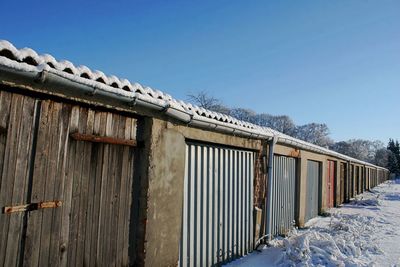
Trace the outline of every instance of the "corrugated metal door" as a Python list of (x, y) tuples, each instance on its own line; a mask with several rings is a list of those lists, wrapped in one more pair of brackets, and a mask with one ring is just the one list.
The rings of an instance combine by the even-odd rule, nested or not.
[(319, 211), (320, 199), (320, 163), (315, 161), (308, 160), (307, 165), (307, 190), (306, 217), (306, 221), (318, 216)]
[(349, 202), (351, 198), (352, 176), (352, 168), (351, 164), (347, 163), (346, 164), (346, 175), (345, 198), (345, 202), (347, 203)]
[(344, 163), (340, 163), (340, 200), (341, 204), (345, 202), (345, 198), (346, 182), (346, 170), (345, 165)]
[(364, 167), (362, 167), (362, 192), (365, 192), (366, 186), (366, 168)]
[(295, 211), (296, 205), (295, 201), (296, 193), (296, 160), (293, 158), (275, 155), (273, 163), (272, 184), (272, 193), (271, 198), (272, 206), (271, 213), (271, 218), (269, 218), (270, 227), (267, 228), (271, 230), (268, 234), (273, 236), (280, 235), (286, 235), (291, 228), (293, 227), (295, 218)]
[(355, 194), (354, 196), (358, 195), (360, 191), (358, 190), (360, 189), (359, 186), (359, 167), (357, 166), (355, 166)]
[(350, 176), (350, 198), (353, 198), (355, 194), (354, 195), (355, 187), (355, 176), (354, 171), (355, 173), (355, 169), (354, 165), (351, 165)]
[(371, 190), (374, 186), (374, 171), (376, 170), (372, 169), (371, 168), (370, 175), (370, 188)]
[(358, 172), (358, 178), (359, 176), (358, 183), (358, 192), (360, 195), (363, 191), (363, 187), (362, 189), (363, 183), (363, 169), (362, 167), (358, 167), (359, 171)]
[(204, 144), (194, 143), (188, 143), (186, 147), (186, 167), (184, 183), (183, 217), (180, 250), (180, 266), (211, 266), (235, 259), (252, 251), (253, 241), (253, 202), (254, 152)]
[(335, 178), (335, 162), (330, 160), (327, 160), (327, 181), (326, 186), (327, 200), (327, 204), (328, 208), (332, 208), (334, 206)]

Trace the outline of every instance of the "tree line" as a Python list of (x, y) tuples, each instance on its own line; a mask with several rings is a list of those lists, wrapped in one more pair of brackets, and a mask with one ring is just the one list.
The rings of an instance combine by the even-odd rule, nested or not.
[(218, 99), (209, 95), (209, 94), (203, 91), (196, 94), (188, 95), (188, 100), (203, 108), (229, 115), (240, 120), (247, 121), (262, 126), (271, 128), (280, 132), (307, 142), (318, 145), (363, 161), (369, 162), (376, 165), (388, 168), (392, 173), (400, 174), (400, 153), (399, 142), (390, 139), (387, 148), (382, 141), (376, 140), (352, 139), (345, 141), (340, 141), (336, 142), (330, 138), (330, 132), (328, 126), (324, 123), (317, 123), (313, 122), (302, 125), (296, 125), (292, 119), (286, 115), (273, 115), (265, 113), (257, 113), (250, 109), (242, 108), (231, 108), (226, 106)]

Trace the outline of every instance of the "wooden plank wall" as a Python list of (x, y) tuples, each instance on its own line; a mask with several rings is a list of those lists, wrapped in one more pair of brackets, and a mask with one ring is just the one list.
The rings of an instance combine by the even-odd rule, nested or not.
[[(23, 204), (27, 203), (27, 193), (28, 181), (32, 148), (33, 130), (35, 118), (35, 108), (37, 101), (29, 97), (0, 91), (0, 127), (2, 130), (0, 133), (0, 206), (3, 210), (4, 206)], [(11, 215), (2, 213), (0, 215), (0, 266), (14, 266), (19, 265), (23, 226), (24, 217), (24, 213), (16, 213)]]
[[(4, 92), (0, 92), (0, 125), (6, 125), (8, 133), (0, 136), (0, 161), (1, 187), (0, 202), (2, 206), (60, 200), (62, 204), (60, 208), (35, 210), (28, 213), (1, 214), (0, 221), (1, 238), (9, 242), (0, 242), (0, 259), (4, 266), (17, 266), (19, 257), (26, 266), (128, 266), (129, 222), (131, 211), (135, 148), (130, 146), (80, 141), (71, 138), (70, 134), (75, 132), (131, 140), (136, 140), (136, 120), (125, 116), (47, 100), (38, 102), (32, 98)], [(32, 149), (32, 137), (36, 105), (40, 105), (37, 127), (37, 138), (31, 181), (31, 187), (27, 189), (30, 153)], [(24, 216), (26, 221), (26, 239), (21, 239)]]

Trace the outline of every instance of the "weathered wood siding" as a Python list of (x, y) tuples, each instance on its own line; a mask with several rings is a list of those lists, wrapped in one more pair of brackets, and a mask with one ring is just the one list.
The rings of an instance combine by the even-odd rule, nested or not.
[(5, 266), (15, 266), (22, 263), (29, 266), (128, 266), (129, 222), (131, 211), (135, 148), (131, 146), (75, 140), (69, 136), (72, 132), (128, 140), (136, 140), (136, 120), (125, 116), (47, 100), (39, 101), (29, 97), (4, 92), (0, 92), (0, 125), (7, 130), (0, 135), (0, 162), (1, 186), (0, 203), (2, 207), (30, 203), (59, 200), (63, 203), (61, 207), (0, 215), (1, 238), (0, 249), (0, 262)]
[[(0, 204), (2, 209), (11, 204), (23, 204), (28, 202), (26, 193), (28, 190), (30, 166), (33, 139), (35, 115), (35, 107), (38, 103), (34, 99), (20, 95), (7, 93), (0, 91), (0, 126), (1, 130), (0, 135)], [(25, 217), (23, 213), (15, 213), (11, 215), (0, 214), (0, 266), (14, 266), (19, 265), (23, 230)]]

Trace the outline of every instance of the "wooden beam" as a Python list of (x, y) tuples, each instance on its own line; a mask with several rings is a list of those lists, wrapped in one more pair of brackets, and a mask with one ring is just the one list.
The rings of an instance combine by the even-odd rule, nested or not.
[(105, 143), (109, 144), (122, 145), (135, 147), (138, 145), (137, 144), (136, 140), (127, 139), (123, 139), (110, 137), (100, 136), (88, 134), (83, 134), (75, 132), (70, 134), (70, 137), (75, 140), (80, 141), (85, 141), (99, 143)]

